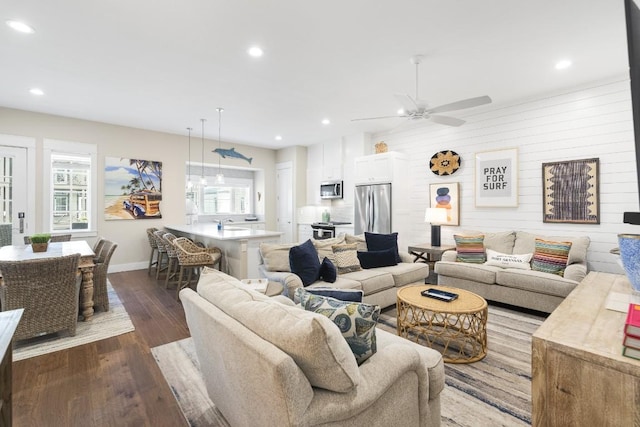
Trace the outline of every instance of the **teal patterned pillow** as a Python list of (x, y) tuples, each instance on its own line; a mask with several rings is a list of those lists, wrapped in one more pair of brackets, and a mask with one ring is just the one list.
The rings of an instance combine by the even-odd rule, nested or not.
[(329, 297), (311, 294), (303, 288), (298, 288), (295, 295), (305, 310), (324, 315), (334, 322), (341, 332), (352, 351), (359, 365), (376, 353), (377, 349), (375, 331), (380, 312), (380, 306), (363, 303), (342, 301)]
[(454, 239), (456, 243), (456, 249), (457, 255), (456, 260), (457, 262), (478, 263), (484, 263), (486, 260), (483, 241), (484, 241), (484, 235), (466, 236), (458, 235), (454, 235)]

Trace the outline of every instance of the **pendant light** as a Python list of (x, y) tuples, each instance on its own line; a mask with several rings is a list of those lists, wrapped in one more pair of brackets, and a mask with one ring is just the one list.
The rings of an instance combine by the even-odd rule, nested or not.
[(191, 180), (191, 134), (192, 128), (188, 127), (187, 129), (188, 131), (188, 144), (189, 148), (188, 157), (188, 171), (187, 188), (188, 190), (192, 190), (193, 184)]
[[(224, 175), (222, 174), (221, 167), (221, 157), (222, 157), (219, 153), (218, 162), (218, 173), (216, 176), (216, 183), (219, 184), (224, 184)], [(221, 114), (224, 110), (223, 108), (219, 107), (215, 110), (218, 112), (219, 124), (218, 141), (219, 147), (217, 148), (221, 149)]]
[(207, 185), (207, 181), (204, 175), (204, 166), (205, 168), (204, 161), (204, 124), (206, 120), (206, 119), (202, 118), (201, 120), (202, 124), (202, 159), (201, 157), (202, 163), (201, 179), (200, 181), (201, 185), (205, 186)]

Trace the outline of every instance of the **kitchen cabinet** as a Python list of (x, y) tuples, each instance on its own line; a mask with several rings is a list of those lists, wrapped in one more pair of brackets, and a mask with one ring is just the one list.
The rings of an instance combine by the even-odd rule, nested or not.
[(297, 240), (301, 243), (313, 238), (313, 231), (310, 224), (298, 224), (298, 236)]
[(394, 152), (383, 153), (359, 157), (355, 159), (354, 165), (355, 167), (355, 184), (389, 183), (402, 178), (406, 175), (406, 169), (408, 165), (407, 158), (403, 154)]
[(321, 179), (322, 181), (331, 180), (342, 180), (343, 167), (342, 142), (340, 139), (326, 141), (322, 145), (322, 172)]

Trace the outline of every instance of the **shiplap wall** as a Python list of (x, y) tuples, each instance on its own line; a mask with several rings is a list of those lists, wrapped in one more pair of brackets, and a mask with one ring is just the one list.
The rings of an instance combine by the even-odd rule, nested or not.
[[(442, 243), (453, 243), (453, 234), (469, 230), (491, 232), (509, 230), (522, 230), (545, 236), (571, 236), (588, 235), (591, 240), (588, 256), (589, 270), (623, 273), (615, 257), (608, 252), (617, 245), (617, 233), (640, 233), (640, 226), (622, 224), (622, 212), (639, 210), (629, 78), (615, 79), (507, 105), (489, 105), (466, 115), (459, 112), (450, 114), (468, 120), (462, 127), (455, 128), (429, 123), (416, 128), (399, 128), (392, 132), (373, 135), (372, 143), (384, 141), (391, 150), (410, 154), (411, 197), (409, 202), (412, 207), (412, 243), (430, 242), (430, 225), (424, 223), (424, 211), (429, 204), (429, 184), (456, 182), (460, 183), (460, 226), (442, 226)], [(556, 161), (595, 158), (600, 158), (600, 225), (542, 223), (542, 163)], [(515, 208), (475, 208), (474, 191), (475, 153), (503, 149), (517, 147), (519, 168), (519, 205)], [(462, 157), (461, 167), (454, 175), (439, 177), (429, 170), (429, 161), (432, 155), (441, 150), (453, 150)]]

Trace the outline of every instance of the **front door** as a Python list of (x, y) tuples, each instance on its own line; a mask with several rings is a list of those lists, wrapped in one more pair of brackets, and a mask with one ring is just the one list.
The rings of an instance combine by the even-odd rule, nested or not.
[(291, 162), (284, 162), (276, 165), (277, 171), (277, 223), (278, 231), (283, 232), (281, 239), (282, 242), (293, 242), (293, 195), (292, 166)]
[(0, 246), (15, 244), (24, 244), (24, 236), (30, 234), (29, 226), (32, 216), (28, 215), (28, 170), (27, 154), (28, 148), (0, 145)]

